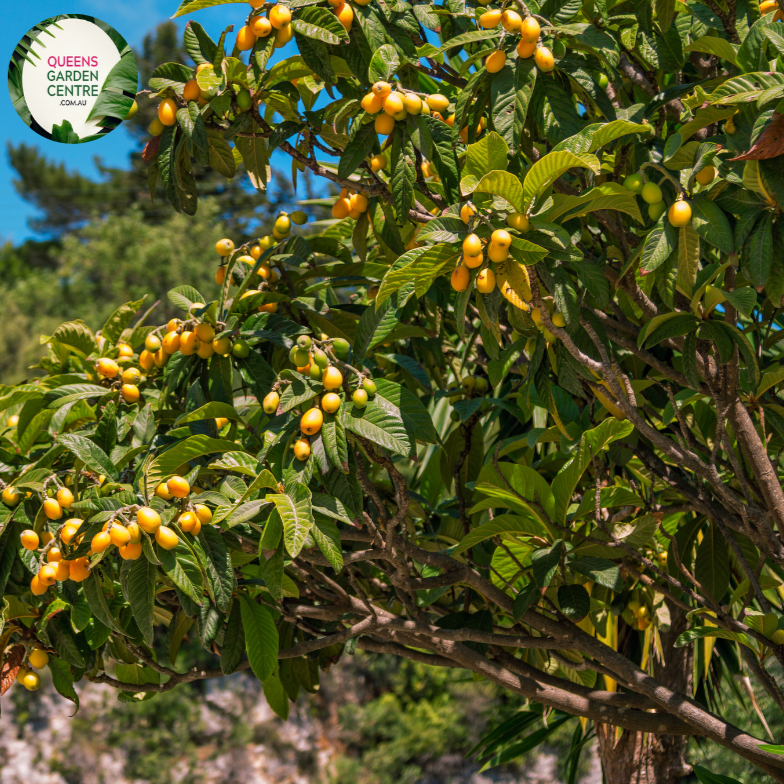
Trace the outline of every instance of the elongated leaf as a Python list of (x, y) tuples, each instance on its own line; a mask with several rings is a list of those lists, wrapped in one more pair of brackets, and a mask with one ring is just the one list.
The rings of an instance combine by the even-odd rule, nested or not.
[(587, 556), (580, 558), (571, 558), (568, 563), (569, 569), (580, 574), (587, 576), (595, 582), (617, 592), (621, 591), (623, 587), (623, 582), (621, 576), (619, 567), (611, 561), (601, 558)]
[(156, 566), (144, 557), (140, 557), (136, 560), (123, 562), (121, 575), (125, 577), (122, 581), (124, 595), (130, 604), (134, 618), (148, 645), (153, 645), (153, 626), (156, 572)]
[(640, 272), (648, 273), (652, 272), (662, 265), (673, 251), (677, 239), (675, 230), (665, 217), (656, 224), (650, 232), (645, 242), (640, 259)]
[(606, 419), (597, 427), (583, 433), (579, 447), (576, 453), (566, 465), (561, 470), (552, 483), (552, 492), (555, 498), (555, 504), (553, 519), (557, 522), (564, 522), (573, 492), (581, 477), (591, 460), (591, 455), (598, 456), (601, 451), (612, 442), (629, 434), (633, 429), (632, 424), (627, 421), (621, 422), (613, 418)]
[(103, 450), (86, 437), (74, 434), (66, 434), (59, 437), (58, 442), (84, 462), (89, 469), (99, 474), (103, 474), (116, 480), (118, 476), (115, 466)]
[(221, 649), (221, 671), (227, 675), (235, 671), (245, 652), (245, 638), (242, 618), (241, 601), (233, 601), (227, 621)]
[(589, 154), (576, 155), (566, 151), (553, 151), (543, 156), (531, 166), (523, 182), (523, 202), (521, 212), (526, 212), (538, 195), (570, 168), (588, 168), (598, 174), (600, 166), (598, 159), (594, 156)]
[(147, 470), (146, 483), (147, 491), (150, 495), (160, 482), (169, 478), (180, 465), (203, 455), (214, 454), (230, 451), (236, 451), (238, 445), (231, 441), (215, 439), (202, 435), (195, 435), (177, 444), (154, 459)]
[(102, 582), (98, 572), (94, 569), (88, 578), (82, 583), (85, 596), (95, 617), (103, 624), (114, 631), (122, 634), (124, 632), (112, 614), (106, 597), (104, 593)]
[(338, 166), (338, 177), (346, 179), (351, 176), (363, 160), (368, 157), (376, 141), (377, 137), (373, 123), (368, 123), (360, 128), (354, 137), (346, 146), (340, 159)]
[(292, 28), (299, 34), (330, 45), (339, 45), (348, 35), (334, 13), (324, 8), (309, 7), (300, 10), (292, 19), (291, 24)]
[(699, 197), (692, 202), (693, 219), (692, 224), (698, 235), (727, 255), (734, 251), (734, 242), (733, 233), (726, 215), (715, 202), (706, 197)]
[(74, 676), (71, 666), (67, 661), (52, 656), (49, 661), (49, 669), (52, 677), (52, 681), (55, 688), (60, 695), (74, 703), (78, 711), (80, 703), (78, 695), (74, 687)]
[(704, 587), (716, 601), (721, 601), (729, 586), (730, 577), (728, 544), (714, 522), (710, 527), (697, 549), (697, 554), (695, 564), (695, 577)]
[[(199, 539), (204, 555), (202, 563), (217, 606), (223, 612), (227, 611), (231, 603), (235, 584), (235, 576), (231, 561), (231, 556), (223, 536), (214, 526), (208, 525), (202, 528)], [(201, 558), (201, 553), (197, 549), (197, 553)]]
[(355, 337), (353, 357), (359, 367), (369, 349), (381, 342), (397, 327), (399, 322), (395, 299), (388, 299), (378, 308), (371, 306), (365, 309), (360, 319)]
[(561, 611), (565, 616), (571, 620), (576, 621), (580, 620), (586, 616), (590, 609), (590, 597), (586, 589), (583, 585), (576, 584), (572, 585), (560, 585), (557, 592), (558, 603)]
[(508, 201), (519, 212), (525, 212), (525, 207), (523, 186), (518, 178), (509, 172), (505, 171), (493, 171), (482, 177), (475, 189), (475, 192), (482, 192), (500, 196)]
[(311, 492), (307, 486), (298, 482), (290, 493), (284, 494), (270, 494), (265, 499), (274, 503), (283, 523), (284, 539), (287, 551), (293, 558), (298, 556), (309, 533), (314, 524)]
[(246, 650), (252, 671), (260, 681), (264, 681), (272, 675), (276, 668), (279, 642), (278, 633), (269, 610), (246, 596), (241, 594), (240, 601), (242, 624), (244, 632)]

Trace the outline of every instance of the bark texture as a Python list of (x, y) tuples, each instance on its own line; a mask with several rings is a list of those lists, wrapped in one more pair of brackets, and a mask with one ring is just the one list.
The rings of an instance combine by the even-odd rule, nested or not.
[[(619, 729), (609, 724), (596, 724), (599, 755), (602, 763), (606, 784), (675, 784), (692, 771), (686, 760), (687, 737), (671, 735), (656, 735)], [(661, 634), (665, 661), (654, 660), (654, 675), (658, 681), (681, 693), (690, 694), (692, 689), (692, 647), (673, 648), (676, 639), (687, 627), (684, 611), (668, 602), (672, 620), (670, 631)]]

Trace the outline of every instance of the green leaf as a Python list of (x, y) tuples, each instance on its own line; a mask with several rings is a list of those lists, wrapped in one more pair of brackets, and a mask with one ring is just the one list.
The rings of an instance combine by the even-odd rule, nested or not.
[(285, 412), (297, 407), (310, 400), (323, 391), (323, 387), (321, 383), (317, 382), (312, 382), (300, 374), (295, 374), (291, 372), (291, 383), (284, 389), (279, 406), (281, 410)]
[(718, 638), (731, 640), (753, 648), (753, 644), (750, 638), (744, 633), (732, 632), (713, 626), (702, 626), (689, 629), (684, 632), (679, 636), (674, 644), (674, 648), (683, 647), (697, 640), (707, 638)]
[(501, 170), (506, 166), (509, 149), (503, 138), (493, 131), (489, 131), (479, 142), (467, 145), (466, 152), (466, 160), (463, 170), (463, 176), (469, 175), (473, 176), (478, 180), (491, 171)]
[(205, 297), (197, 290), (190, 286), (184, 285), (173, 288), (167, 292), (168, 299), (176, 306), (187, 312), (191, 311), (195, 305), (205, 306)]
[(198, 64), (207, 63), (212, 63), (215, 58), (217, 50), (217, 45), (206, 32), (199, 23), (189, 20), (184, 31), (184, 43), (186, 50), (194, 62)]
[(203, 553), (197, 550), (197, 555), (199, 556), (218, 609), (225, 613), (230, 606), (235, 585), (235, 576), (231, 560), (231, 556), (223, 536), (217, 528), (211, 525), (205, 525), (202, 529), (198, 537)]
[(686, 334), (695, 329), (700, 322), (691, 314), (680, 312), (667, 312), (654, 317), (642, 327), (638, 336), (638, 347), (655, 345), (665, 339)]
[(250, 138), (237, 136), (234, 140), (236, 149), (240, 152), (248, 176), (253, 187), (260, 192), (266, 191), (266, 186), (271, 176), (266, 140), (260, 137)]
[(587, 576), (595, 582), (619, 593), (623, 590), (623, 582), (619, 567), (614, 563), (606, 559), (590, 556), (579, 558), (571, 558), (568, 562), (568, 566), (571, 571)]
[(396, 48), (390, 44), (385, 44), (374, 52), (368, 69), (368, 82), (373, 83), (380, 81), (390, 81), (392, 77), (397, 71), (400, 66), (400, 60)]
[(213, 401), (193, 411), (182, 415), (175, 420), (174, 427), (177, 427), (197, 421), (219, 418), (224, 418), (234, 421), (242, 421), (240, 416), (234, 407), (225, 402)]
[(123, 331), (128, 325), (143, 304), (145, 297), (140, 300), (126, 303), (117, 308), (107, 320), (104, 324), (101, 331), (102, 336), (111, 344), (117, 343)]
[(55, 342), (59, 343), (80, 356), (85, 357), (97, 350), (97, 343), (94, 335), (87, 325), (80, 321), (71, 321), (60, 325), (52, 335), (48, 342)]
[(655, 7), (657, 19), (662, 33), (666, 33), (669, 29), (672, 22), (675, 16), (675, 0), (655, 0)]
[(760, 221), (745, 244), (742, 259), (743, 270), (756, 289), (760, 291), (766, 286), (771, 271), (773, 251), (773, 215), (769, 214), (764, 221)]
[(294, 558), (298, 556), (314, 524), (311, 492), (307, 486), (298, 481), (292, 490), (285, 494), (270, 494), (265, 497), (267, 501), (274, 503), (283, 523), (284, 540), (287, 552)]
[(588, 154), (577, 155), (566, 151), (553, 151), (541, 157), (529, 170), (523, 182), (522, 208), (517, 211), (527, 213), (535, 198), (545, 190), (562, 175), (571, 168), (588, 168), (598, 175), (600, 168), (600, 163), (595, 156)]
[(534, 581), (539, 588), (547, 588), (549, 585), (559, 565), (561, 557), (563, 553), (563, 541), (559, 540), (550, 548), (537, 550), (531, 555), (533, 577)]
[[(695, 765), (693, 768), (695, 774), (701, 783), (702, 784), (741, 784), (741, 782), (736, 779), (726, 776), (712, 773), (701, 766)], [(759, 748), (765, 748), (765, 745), (760, 745)]]
[(716, 601), (721, 601), (729, 587), (730, 577), (729, 546), (716, 524), (712, 523), (698, 547), (695, 564), (695, 577)]
[(415, 395), (400, 385), (385, 379), (376, 379), (377, 391), (365, 409), (359, 409), (352, 403), (347, 409), (345, 418), (347, 429), (365, 437), (397, 454), (413, 457), (416, 453), (414, 439), (427, 443), (436, 443), (439, 439), (427, 410)]
[(289, 698), (279, 674), (274, 674), (263, 682), (263, 691), (267, 703), (278, 716), (284, 721), (288, 720), (289, 710)]
[(175, 662), (183, 639), (194, 623), (194, 619), (190, 617), (181, 609), (171, 623), (168, 632), (168, 657), (170, 662)]
[(541, 536), (547, 533), (538, 521), (520, 516), (509, 514), (502, 514), (497, 516), (492, 520), (471, 530), (460, 542), (452, 553), (454, 555), (459, 555), (477, 544), (494, 536), (515, 535), (522, 536)]
[(101, 578), (97, 570), (92, 570), (88, 578), (82, 584), (84, 594), (92, 611), (94, 616), (104, 625), (116, 632), (123, 634), (123, 630), (113, 616), (104, 592)]
[(335, 571), (338, 573), (343, 569), (343, 560), (342, 547), (339, 532), (335, 523), (328, 518), (316, 517), (315, 524), (311, 530), (312, 535), (321, 552), (327, 559)]
[(555, 147), (553, 151), (564, 150), (576, 154), (591, 153), (617, 139), (630, 134), (649, 134), (653, 130), (650, 124), (635, 123), (627, 120), (614, 120), (608, 123), (595, 123), (587, 126), (574, 136), (561, 142)]
[(379, 308), (389, 296), (411, 281), (436, 274), (459, 256), (460, 251), (451, 244), (441, 243), (424, 248), (416, 248), (401, 255), (385, 275), (381, 283), (376, 299), (376, 307)]
[(606, 182), (576, 196), (560, 194), (553, 194), (553, 206), (547, 213), (547, 220), (553, 222), (567, 214), (563, 220), (582, 216), (589, 212), (604, 209), (616, 210), (627, 213), (641, 224), (643, 220), (635, 194), (617, 183)]
[(766, 48), (768, 40), (764, 32), (768, 26), (768, 20), (763, 17), (755, 22), (748, 30), (737, 52), (737, 65), (741, 70), (746, 72), (761, 71), (767, 68), (768, 60), (766, 53)]
[(396, 133), (393, 138), (391, 153), (392, 183), (393, 201), (398, 222), (401, 226), (407, 221), (409, 211), (413, 205), (414, 199), (414, 187), (416, 179), (414, 147), (404, 133)]
[(578, 450), (570, 460), (562, 467), (552, 483), (552, 490), (555, 500), (553, 515), (553, 520), (558, 523), (565, 522), (567, 510), (570, 504), (573, 493), (581, 477), (591, 460), (591, 455), (598, 456), (602, 450), (614, 441), (630, 434), (634, 429), (632, 424), (627, 421), (621, 422), (614, 418), (607, 418), (597, 427), (583, 433)]
[(237, 3), (241, 0), (183, 0), (172, 18), (176, 18), (206, 8), (233, 3)]
[(651, 273), (664, 263), (674, 249), (677, 240), (675, 230), (664, 216), (651, 230), (645, 242), (640, 259), (640, 272)]
[(160, 482), (171, 477), (174, 472), (180, 465), (203, 455), (214, 454), (231, 451), (236, 451), (238, 446), (235, 442), (221, 439), (213, 439), (204, 435), (195, 435), (183, 441), (178, 442), (171, 448), (157, 456), (148, 467), (145, 486), (149, 496)]
[(476, 187), (474, 192), (482, 192), (500, 196), (513, 205), (516, 211), (523, 213), (525, 212), (523, 185), (517, 177), (507, 171), (493, 171), (483, 176)]
[(722, 293), (728, 302), (745, 317), (750, 318), (753, 310), (757, 304), (757, 295), (754, 289), (748, 285), (731, 291), (727, 291), (722, 288)]
[(279, 641), (278, 632), (269, 610), (243, 594), (240, 598), (242, 624), (244, 631), (246, 652), (253, 672), (260, 681), (265, 681), (270, 677), (277, 667)]
[[(120, 120), (124, 120), (134, 103), (134, 99), (130, 96), (120, 93), (109, 91), (102, 91), (99, 95), (88, 116), (88, 120), (96, 120), (100, 121), (101, 118), (112, 117)], [(99, 123), (104, 125), (107, 123)]]
[(572, 621), (579, 621), (587, 615), (590, 609), (590, 597), (585, 587), (579, 584), (563, 585), (558, 587), (557, 596), (560, 609), (563, 614)]
[(322, 493), (314, 492), (312, 496), (312, 504), (314, 513), (329, 517), (342, 522), (348, 525), (354, 525), (355, 515), (339, 499)]
[(491, 82), (491, 92), (492, 122), (494, 130), (502, 137), (511, 150), (515, 148), (515, 115), (517, 100), (517, 69), (511, 62), (507, 62), (500, 71), (492, 75)]
[(372, 151), (373, 147), (377, 140), (374, 124), (370, 122), (362, 126), (352, 140), (346, 145), (338, 165), (338, 177), (342, 179), (348, 179)]
[(74, 434), (65, 434), (58, 437), (58, 443), (63, 446), (84, 462), (85, 466), (96, 473), (105, 475), (115, 480), (119, 478), (114, 464), (103, 450), (86, 437)]
[(220, 663), (222, 672), (227, 675), (235, 671), (245, 652), (245, 638), (242, 618), (241, 601), (237, 600), (232, 603), (231, 608), (226, 624), (221, 651)]
[(357, 326), (353, 350), (353, 358), (359, 368), (369, 349), (381, 342), (398, 326), (399, 320), (396, 302), (392, 299), (387, 299), (378, 307), (370, 306), (366, 308), (361, 317)]
[(688, 296), (692, 295), (697, 278), (699, 268), (700, 254), (699, 236), (691, 224), (678, 229), (678, 285)]
[(181, 593), (180, 598), (185, 597), (189, 599), (199, 607), (203, 602), (203, 584), (202, 573), (194, 555), (181, 540), (174, 550), (165, 550), (159, 547), (157, 548), (158, 556), (164, 571)]
[(69, 120), (65, 120), (59, 125), (53, 125), (52, 130), (52, 140), (59, 143), (74, 144), (80, 143), (81, 139), (74, 130), (72, 125)]
[(134, 561), (123, 561), (121, 569), (121, 581), (124, 595), (130, 605), (134, 618), (148, 645), (152, 645), (154, 636), (153, 627), (156, 575), (157, 571), (155, 565), (142, 556)]
[(66, 660), (54, 657), (50, 657), (48, 666), (52, 677), (52, 681), (56, 690), (60, 695), (74, 703), (77, 709), (79, 708), (79, 698), (74, 686), (74, 676), (70, 665)]
[(482, 30), (463, 33), (450, 38), (447, 42), (437, 49), (433, 54), (437, 52), (444, 52), (451, 49), (468, 44), (495, 38), (499, 36), (499, 31), (494, 29)]
[(691, 205), (693, 214), (692, 224), (698, 235), (706, 241), (719, 249), (722, 253), (729, 254), (734, 251), (734, 240), (733, 233), (726, 215), (717, 204), (705, 195), (694, 200)]
[(210, 462), (209, 468), (214, 469), (219, 469), (239, 473), (256, 478), (258, 461), (256, 457), (244, 452), (228, 452), (223, 454), (221, 458)]
[(689, 52), (693, 51), (711, 54), (729, 62), (733, 65), (737, 65), (737, 54), (736, 47), (725, 39), (717, 36), (703, 36), (684, 47), (684, 52)]
[(324, 423), (321, 427), (321, 438), (324, 444), (324, 448), (330, 461), (340, 472), (345, 474), (349, 473), (348, 456), (348, 444), (346, 440), (346, 429), (343, 423), (343, 412), (339, 410), (338, 414), (324, 414)]
[(223, 131), (207, 128), (207, 138), (209, 153), (209, 164), (214, 170), (228, 178), (232, 178), (236, 173), (236, 162), (230, 146), (224, 137)]
[(79, 668), (86, 668), (86, 663), (77, 643), (69, 624), (64, 619), (62, 614), (59, 614), (52, 618), (47, 626), (47, 633), (58, 656), (69, 664)]
[(298, 11), (291, 21), (291, 25), (294, 31), (301, 35), (317, 40), (329, 45), (338, 45), (348, 39), (348, 35), (340, 22), (332, 11), (325, 8), (308, 7)]

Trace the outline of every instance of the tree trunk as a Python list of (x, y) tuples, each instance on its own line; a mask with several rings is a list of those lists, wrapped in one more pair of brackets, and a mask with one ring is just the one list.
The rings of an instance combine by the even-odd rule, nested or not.
[[(613, 725), (597, 724), (596, 728), (599, 754), (606, 784), (675, 784), (692, 770), (685, 757), (688, 739), (682, 736), (645, 734), (639, 732), (619, 731)], [(670, 688), (689, 694), (692, 686), (692, 647), (675, 648), (674, 643), (679, 635), (687, 628), (685, 613), (680, 609), (668, 603), (672, 624), (670, 630), (660, 635), (666, 662), (661, 662), (653, 655), (654, 677)]]

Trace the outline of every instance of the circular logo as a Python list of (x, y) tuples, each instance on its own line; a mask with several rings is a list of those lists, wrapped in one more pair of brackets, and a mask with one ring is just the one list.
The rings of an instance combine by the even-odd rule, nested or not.
[(73, 13), (49, 18), (29, 30), (16, 46), (9, 64), (8, 81), (11, 98), (18, 113), (25, 123), (41, 136), (62, 143), (81, 143), (95, 140), (112, 131), (125, 119), (130, 119), (136, 111), (135, 97), (138, 85), (138, 71), (135, 56), (124, 38), (107, 24), (93, 17)]

